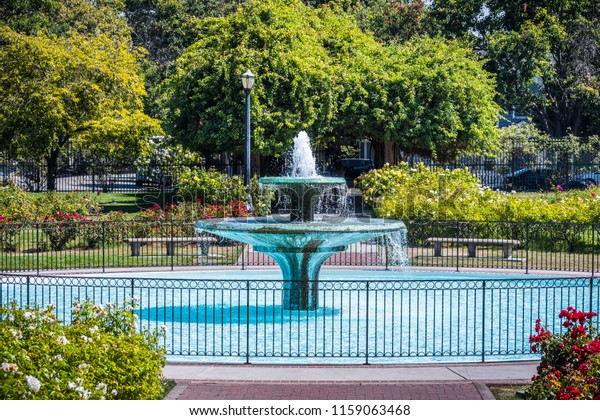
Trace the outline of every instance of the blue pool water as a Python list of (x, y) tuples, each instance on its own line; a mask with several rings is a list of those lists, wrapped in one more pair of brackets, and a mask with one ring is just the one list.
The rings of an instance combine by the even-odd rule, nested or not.
[(0, 296), (2, 304), (11, 300), (40, 305), (55, 304), (60, 317), (69, 322), (69, 309), (74, 301), (88, 298), (102, 304), (109, 302), (119, 303), (135, 295), (139, 300), (139, 323), (141, 328), (159, 328), (164, 325), (168, 332), (164, 342), (170, 360), (225, 362), (313, 363), (397, 363), (532, 359), (528, 340), (538, 317), (553, 331), (561, 330), (557, 312), (568, 306), (598, 311), (600, 286), (596, 279), (570, 277), (446, 272), (354, 270), (322, 270), (319, 288), (319, 309), (312, 311), (291, 311), (283, 309), (283, 284), (279, 270), (246, 270), (232, 269), (194, 272), (129, 273), (81, 277), (54, 277), (30, 276), (28, 285), (23, 276), (4, 276)]

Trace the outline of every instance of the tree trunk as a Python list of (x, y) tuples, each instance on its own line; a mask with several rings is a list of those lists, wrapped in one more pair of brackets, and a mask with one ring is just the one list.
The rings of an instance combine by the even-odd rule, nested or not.
[(58, 166), (59, 149), (53, 149), (46, 158), (47, 168), (47, 191), (56, 191), (56, 181)]

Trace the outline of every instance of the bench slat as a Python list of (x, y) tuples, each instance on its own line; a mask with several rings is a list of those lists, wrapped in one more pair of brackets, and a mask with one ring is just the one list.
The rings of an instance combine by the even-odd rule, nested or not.
[(208, 244), (217, 242), (216, 238), (210, 237), (161, 237), (159, 238), (126, 238), (125, 241), (130, 244), (132, 256), (139, 256), (141, 245), (147, 243), (164, 243), (166, 246), (166, 252), (167, 256), (174, 255), (175, 247), (175, 242), (187, 242), (200, 244), (202, 251), (201, 250), (202, 255), (208, 255)]
[(501, 245), (508, 244), (517, 245), (521, 242), (517, 240), (505, 239), (498, 239), (476, 238), (454, 238), (430, 237), (425, 241), (433, 243), (435, 242), (444, 243), (451, 243), (474, 244), (480, 244)]
[(468, 256), (474, 258), (476, 257), (476, 249), (478, 245), (497, 245), (502, 246), (503, 254), (504, 258), (512, 258), (512, 249), (514, 245), (521, 243), (517, 240), (505, 239), (472, 238), (457, 238), (435, 237), (429, 237), (426, 241), (433, 244), (434, 250), (434, 256), (438, 257), (442, 256), (442, 243), (461, 244), (466, 244), (468, 247)]

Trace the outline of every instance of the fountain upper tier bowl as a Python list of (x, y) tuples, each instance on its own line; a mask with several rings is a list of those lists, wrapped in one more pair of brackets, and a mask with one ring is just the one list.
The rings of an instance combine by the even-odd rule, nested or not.
[(290, 218), (291, 222), (306, 222), (313, 221), (316, 204), (326, 191), (341, 190), (345, 190), (346, 186), (344, 178), (338, 177), (324, 177), (320, 176), (302, 177), (295, 177), (283, 176), (281, 177), (266, 177), (260, 178), (259, 183), (262, 185), (268, 185), (277, 188), (278, 191), (289, 198), (291, 207)]
[(314, 185), (333, 186), (345, 185), (345, 179), (341, 177), (326, 177), (322, 176), (308, 177), (298, 177), (281, 176), (277, 177), (263, 177), (259, 179), (260, 184), (278, 186), (283, 186), (291, 184), (302, 184), (314, 186)]

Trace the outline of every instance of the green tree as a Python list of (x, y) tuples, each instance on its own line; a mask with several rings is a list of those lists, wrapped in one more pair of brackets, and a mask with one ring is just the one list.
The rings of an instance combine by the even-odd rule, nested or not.
[(166, 117), (172, 134), (184, 145), (204, 153), (240, 150), (242, 146), (244, 94), (241, 88), (240, 75), (248, 68), (258, 75), (252, 98), (254, 148), (264, 154), (273, 156), (288, 149), (291, 140), (299, 130), (307, 130), (314, 141), (353, 144), (360, 139), (369, 138), (377, 142), (394, 141), (407, 151), (446, 160), (451, 159), (461, 152), (481, 152), (495, 147), (498, 107), (494, 102), (494, 78), (482, 69), (482, 62), (458, 42), (446, 42), (440, 39), (417, 38), (407, 44), (385, 47), (359, 28), (357, 20), (333, 3), (315, 9), (293, 0), (252, 2), (237, 12), (222, 18), (203, 20), (201, 26), (202, 37), (178, 60), (176, 70), (164, 87)]
[(134, 47), (141, 47), (148, 51), (148, 55), (143, 60), (142, 67), (145, 78), (148, 95), (144, 98), (146, 111), (151, 115), (160, 115), (160, 108), (158, 104), (159, 87), (177, 58), (181, 56), (184, 50), (196, 41), (200, 35), (200, 22), (202, 18), (224, 16), (234, 11), (245, 0), (207, 0), (203, 1), (189, 0), (126, 0), (125, 15), (132, 33), (132, 40)]
[(30, 36), (17, 33), (6, 27), (0, 27), (0, 90), (4, 93), (0, 98), (0, 147), (18, 156), (45, 159), (48, 166), (48, 189), (54, 189), (58, 157), (67, 146), (75, 143), (97, 155), (110, 156), (121, 156), (126, 153), (143, 154), (148, 150), (148, 136), (161, 132), (159, 122), (144, 114), (141, 99), (145, 93), (142, 79), (138, 75), (135, 53), (131, 53), (128, 44), (111, 40), (105, 35), (87, 36), (72, 32), (63, 37), (42, 35)]
[(554, 137), (562, 137), (569, 134), (580, 135), (599, 134), (600, 126), (597, 117), (600, 107), (599, 75), (600, 63), (600, 11), (597, 0), (537, 1), (521, 0), (510, 2), (495, 0), (470, 0), (466, 2), (454, 0), (433, 0), (430, 11), (441, 32), (447, 36), (468, 36), (478, 50), (484, 51), (489, 60), (488, 69), (498, 75), (499, 102), (505, 109), (514, 109), (523, 114), (531, 116), (541, 129)]
[(324, 28), (315, 11), (297, 1), (253, 2), (236, 13), (220, 18), (202, 19), (200, 30), (203, 35), (177, 62), (177, 68), (165, 86), (168, 101), (165, 108), (169, 114), (165, 118), (173, 135), (183, 144), (202, 153), (214, 153), (226, 151), (240, 151), (243, 145), (244, 111), (244, 96), (240, 77), (248, 68), (259, 76), (252, 92), (253, 147), (266, 155), (275, 155), (286, 149), (294, 136), (300, 129), (308, 129), (313, 137), (331, 130), (331, 123), (336, 114), (336, 89), (333, 82), (336, 75), (320, 35)]
[(496, 94), (494, 76), (483, 69), (483, 63), (466, 47), (457, 42), (434, 38), (416, 38), (407, 43), (391, 47), (387, 81), (386, 114), (378, 134), (382, 140), (397, 142), (403, 151), (433, 158), (439, 161), (452, 161), (461, 154), (484, 154), (493, 152), (498, 147), (496, 125), (500, 109), (494, 100)]
[(356, 16), (362, 29), (373, 33), (376, 38), (384, 43), (399, 42), (407, 41), (413, 37), (426, 35), (429, 31), (429, 18), (426, 12), (425, 3), (421, 0), (367, 0), (359, 2), (350, 8), (352, 14)]
[(131, 33), (123, 14), (125, 5), (123, 0), (13, 0), (0, 2), (0, 21), (17, 32), (30, 35), (36, 35), (41, 31), (45, 33), (64, 36), (70, 31), (74, 30), (80, 33), (91, 34), (105, 33), (113, 39), (119, 38), (127, 41)]

